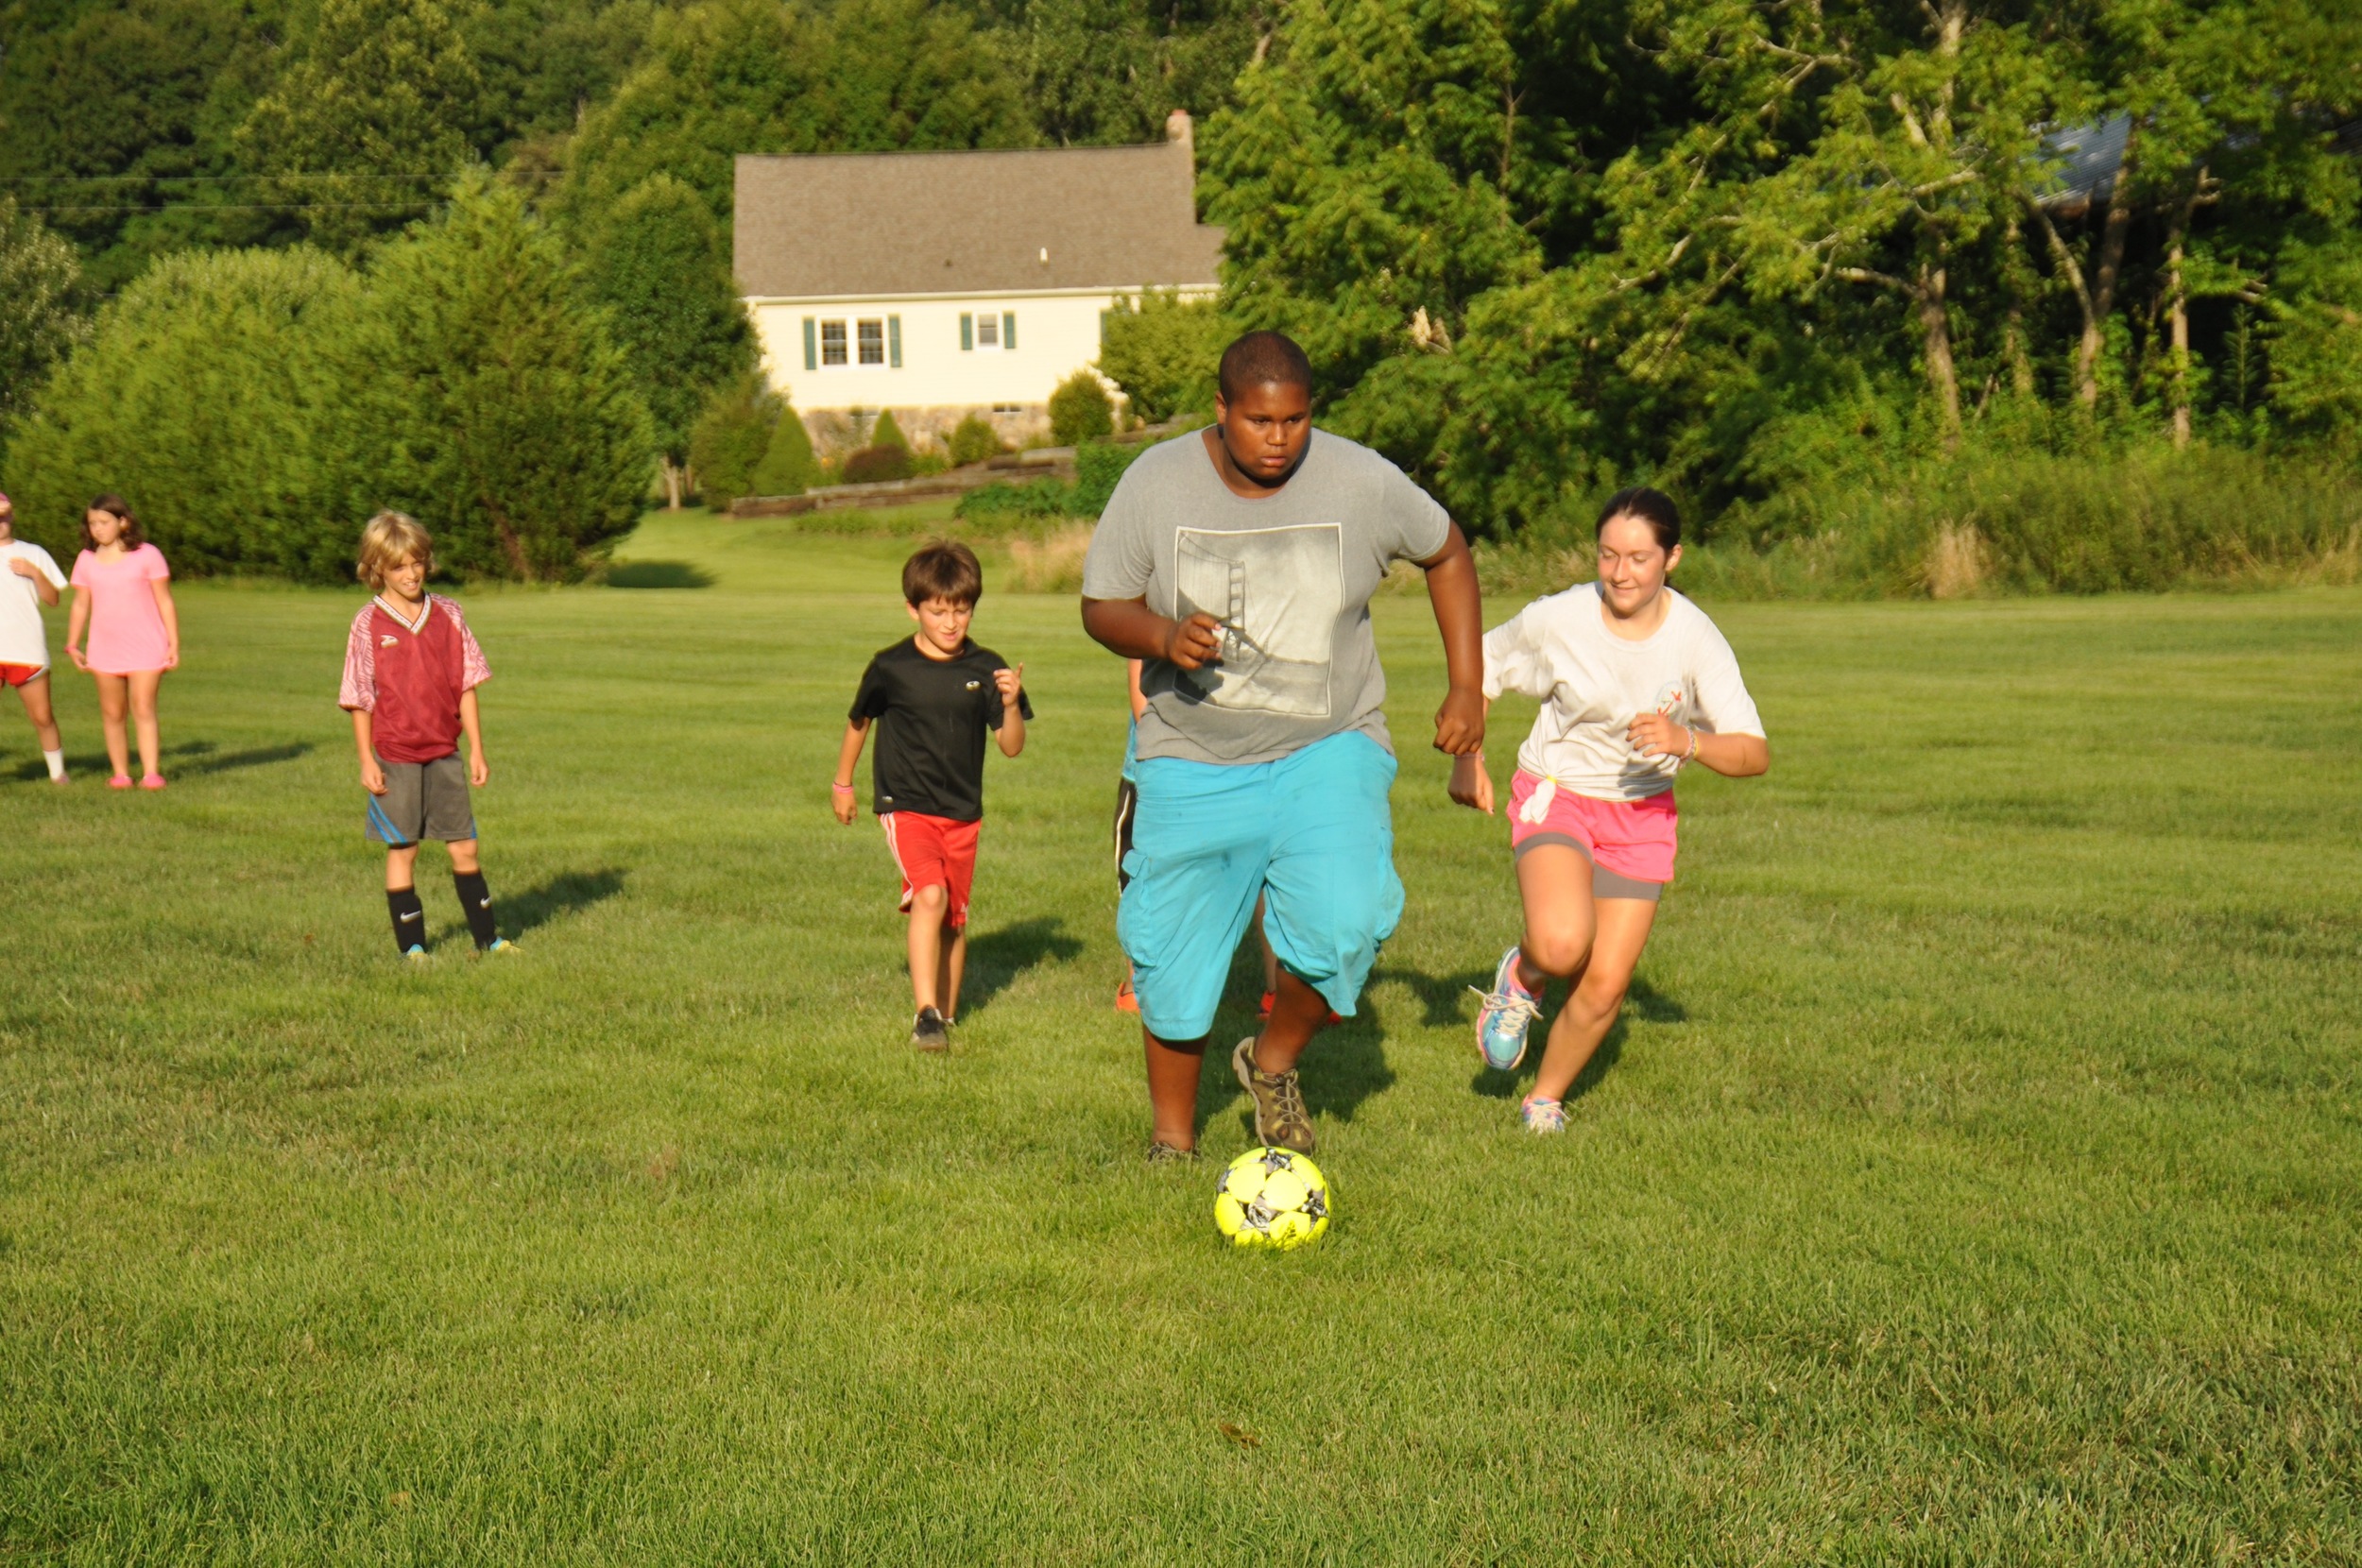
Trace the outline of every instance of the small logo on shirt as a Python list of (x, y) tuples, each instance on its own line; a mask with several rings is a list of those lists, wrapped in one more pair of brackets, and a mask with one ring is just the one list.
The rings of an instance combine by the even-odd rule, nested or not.
[(397, 637), (391, 634), (386, 634), (381, 637), (380, 647), (388, 648), (398, 646), (399, 640)]
[(971, 680), (966, 683), (965, 690), (972, 692), (981, 690), (981, 681)]

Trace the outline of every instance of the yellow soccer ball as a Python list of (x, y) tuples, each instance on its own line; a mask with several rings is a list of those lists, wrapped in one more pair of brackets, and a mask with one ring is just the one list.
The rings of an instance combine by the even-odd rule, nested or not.
[(1328, 1229), (1334, 1203), (1332, 1190), (1320, 1170), (1308, 1156), (1276, 1147), (1260, 1147), (1242, 1153), (1225, 1168), (1218, 1182), (1213, 1213), (1218, 1231), (1236, 1245), (1287, 1250), (1317, 1240)]

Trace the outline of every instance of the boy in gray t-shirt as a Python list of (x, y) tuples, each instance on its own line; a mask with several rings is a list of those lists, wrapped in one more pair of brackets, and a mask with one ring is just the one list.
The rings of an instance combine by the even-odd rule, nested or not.
[(1481, 604), (1466, 543), (1445, 511), (1381, 455), (1309, 425), (1310, 372), (1300, 348), (1274, 332), (1238, 340), (1224, 355), (1215, 426), (1144, 452), (1126, 474), (1102, 516), (1084, 571), (1085, 628), (1113, 653), (1145, 661), (1136, 774), (1138, 796), (1119, 924), (1142, 1014), (1155, 1121), (1153, 1160), (1192, 1152), (1198, 1068), (1229, 963), (1259, 894), (1280, 973), (1276, 1003), (1262, 1033), (1240, 1042), (1232, 1065), (1255, 1101), (1258, 1139), (1309, 1152), (1315, 1139), (1296, 1084), (1295, 1060), (1330, 1011), (1351, 1016), (1378, 949), (1400, 916), (1403, 891), (1392, 866), (1389, 790), (1395, 770), (1367, 602), (1394, 560), (1411, 559), (1425, 569), (1448, 662), (1450, 692), (1437, 717), (1436, 746), (1458, 757), (1482, 742)]

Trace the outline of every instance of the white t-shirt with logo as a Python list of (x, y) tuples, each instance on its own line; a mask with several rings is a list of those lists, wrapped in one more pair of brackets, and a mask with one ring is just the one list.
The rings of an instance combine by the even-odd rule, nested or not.
[(1597, 584), (1586, 584), (1536, 601), (1485, 636), (1484, 692), (1489, 699), (1510, 690), (1536, 698), (1544, 705), (1518, 754), (1519, 768), (1576, 794), (1618, 802), (1646, 798), (1671, 789), (1681, 758), (1642, 756), (1627, 739), (1628, 726), (1640, 713), (1659, 712), (1684, 727), (1713, 733), (1764, 736), (1760, 719), (1728, 643), (1703, 610), (1669, 587), (1666, 617), (1653, 634), (1637, 642), (1618, 637), (1606, 626)]
[(49, 554), (39, 545), (13, 538), (0, 545), (0, 663), (44, 668), (50, 663), (41, 610), (42, 606), (34, 580), (15, 572), (9, 563), (19, 558), (31, 563), (52, 586), (62, 592), (69, 584)]

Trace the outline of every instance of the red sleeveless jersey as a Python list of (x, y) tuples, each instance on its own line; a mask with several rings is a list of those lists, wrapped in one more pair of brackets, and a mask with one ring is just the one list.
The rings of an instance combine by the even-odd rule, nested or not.
[(345, 706), (368, 709), (373, 714), (372, 740), (378, 756), (387, 762), (424, 763), (455, 754), (461, 731), (459, 706), (461, 694), (488, 674), (455, 603), (434, 594), (422, 622), (415, 631), (374, 600), (355, 624), (348, 660)]

